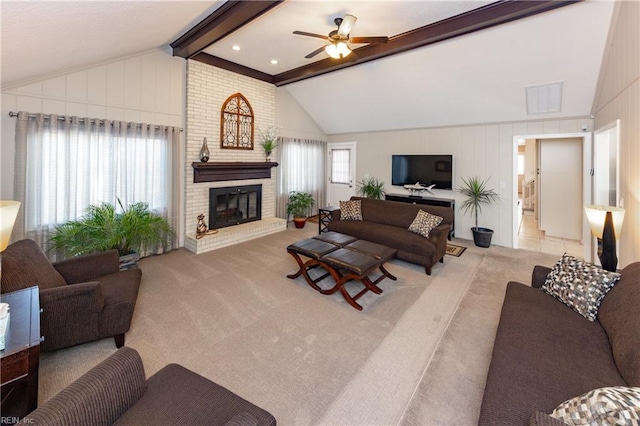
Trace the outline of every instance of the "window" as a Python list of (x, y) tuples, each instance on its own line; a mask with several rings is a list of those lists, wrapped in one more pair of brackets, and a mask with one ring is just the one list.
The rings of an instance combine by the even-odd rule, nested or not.
[(45, 249), (48, 245), (48, 240), (55, 226), (82, 217), (89, 205), (104, 203), (116, 204), (119, 198), (124, 206), (137, 202), (146, 202), (152, 210), (164, 215), (176, 230), (178, 214), (177, 191), (179, 185), (174, 185), (173, 171), (179, 145), (179, 129), (135, 123), (81, 119), (77, 117), (47, 116), (41, 114), (31, 115), (20, 112), (18, 116), (16, 132), (16, 196), (24, 205), (21, 229), (22, 236), (36, 240)]
[(351, 149), (333, 149), (331, 152), (331, 182), (335, 184), (350, 184), (351, 182), (350, 159)]
[(276, 216), (287, 219), (286, 209), (290, 191), (302, 191), (310, 193), (315, 201), (315, 209), (325, 205), (325, 198), (327, 174), (326, 157), (326, 141), (320, 141), (289, 138), (285, 137), (280, 139), (280, 144), (278, 150), (278, 161), (280, 165), (277, 169), (277, 185)]
[(247, 99), (241, 93), (236, 93), (228, 98), (222, 106), (221, 117), (221, 148), (230, 149), (242, 149), (253, 150), (254, 146), (254, 117), (252, 108)]

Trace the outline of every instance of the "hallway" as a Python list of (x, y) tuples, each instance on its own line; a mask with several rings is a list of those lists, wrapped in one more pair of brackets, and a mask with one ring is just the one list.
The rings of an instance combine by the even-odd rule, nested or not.
[(538, 229), (538, 223), (532, 211), (523, 211), (520, 208), (520, 222), (518, 234), (518, 248), (529, 250), (560, 256), (565, 252), (581, 259), (585, 258), (583, 245), (580, 241), (546, 236), (544, 232)]

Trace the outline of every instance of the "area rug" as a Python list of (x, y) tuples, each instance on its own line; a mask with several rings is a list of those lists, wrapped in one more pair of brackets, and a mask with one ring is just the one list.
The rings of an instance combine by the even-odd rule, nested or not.
[(447, 244), (446, 253), (446, 254), (457, 257), (460, 257), (462, 254), (466, 249), (466, 247), (452, 244)]

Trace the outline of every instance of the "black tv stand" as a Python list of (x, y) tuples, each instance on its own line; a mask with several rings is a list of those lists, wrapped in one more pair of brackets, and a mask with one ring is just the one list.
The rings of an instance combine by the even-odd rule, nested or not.
[(396, 201), (417, 204), (431, 205), (436, 206), (449, 207), (454, 210), (454, 218), (448, 238), (450, 240), (455, 237), (455, 200), (453, 199), (432, 197), (428, 197), (416, 195), (402, 194), (386, 194), (384, 199), (391, 201)]

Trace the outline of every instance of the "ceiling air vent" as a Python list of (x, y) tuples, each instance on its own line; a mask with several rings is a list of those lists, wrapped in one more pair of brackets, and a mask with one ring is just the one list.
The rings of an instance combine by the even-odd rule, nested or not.
[(557, 112), (561, 112), (563, 82), (558, 82), (556, 83), (526, 87), (527, 114), (536, 114)]

